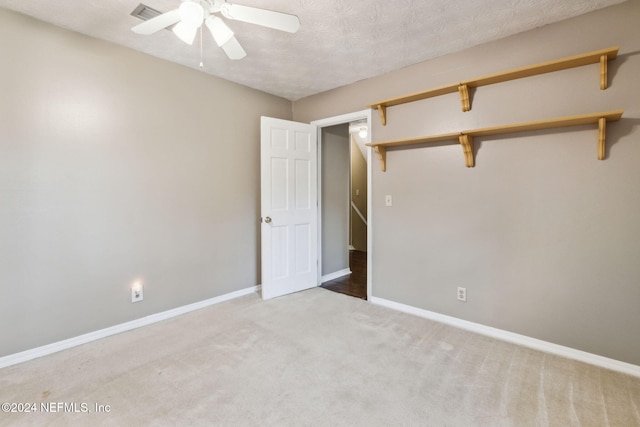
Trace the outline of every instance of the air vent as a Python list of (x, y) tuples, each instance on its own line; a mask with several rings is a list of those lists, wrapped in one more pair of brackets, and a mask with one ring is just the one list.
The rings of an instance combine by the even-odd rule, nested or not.
[(163, 13), (141, 3), (131, 12), (131, 15), (145, 21), (160, 15)]

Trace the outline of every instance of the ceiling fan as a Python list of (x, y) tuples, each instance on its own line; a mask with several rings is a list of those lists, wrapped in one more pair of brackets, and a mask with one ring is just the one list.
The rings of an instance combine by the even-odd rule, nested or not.
[(178, 8), (157, 16), (133, 27), (132, 32), (144, 35), (149, 35), (173, 25), (172, 31), (184, 42), (191, 45), (195, 39), (198, 29), (204, 24), (209, 30), (217, 45), (222, 48), (230, 59), (237, 60), (245, 57), (246, 53), (235, 37), (233, 31), (229, 28), (218, 14), (228, 19), (245, 22), (295, 34), (300, 26), (299, 18), (294, 15), (230, 3), (223, 0), (183, 0)]

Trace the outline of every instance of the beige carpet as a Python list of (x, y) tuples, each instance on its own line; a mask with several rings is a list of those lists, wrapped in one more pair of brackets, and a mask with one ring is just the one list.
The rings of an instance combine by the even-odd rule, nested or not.
[[(75, 412), (0, 413), (0, 425), (88, 425), (140, 426), (144, 425), (309, 426), (640, 426), (640, 379), (513, 345), (317, 288), (265, 302), (256, 295), (246, 296), (169, 320), (35, 360), (0, 370), (0, 402), (46, 402), (56, 408), (59, 401)], [(109, 405), (110, 412), (95, 412), (95, 405)]]

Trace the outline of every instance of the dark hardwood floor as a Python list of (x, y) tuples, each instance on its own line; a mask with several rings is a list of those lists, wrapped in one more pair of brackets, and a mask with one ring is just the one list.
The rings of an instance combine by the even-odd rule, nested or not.
[(363, 299), (367, 299), (367, 252), (352, 250), (349, 253), (349, 264), (352, 274), (323, 283), (320, 287), (336, 292)]

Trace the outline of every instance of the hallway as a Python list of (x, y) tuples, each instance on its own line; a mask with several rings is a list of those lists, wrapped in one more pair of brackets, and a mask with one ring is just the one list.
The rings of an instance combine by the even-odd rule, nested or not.
[(328, 290), (367, 300), (367, 253), (362, 251), (352, 250), (349, 253), (349, 265), (352, 272), (351, 274), (324, 283), (320, 286)]

